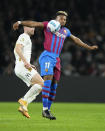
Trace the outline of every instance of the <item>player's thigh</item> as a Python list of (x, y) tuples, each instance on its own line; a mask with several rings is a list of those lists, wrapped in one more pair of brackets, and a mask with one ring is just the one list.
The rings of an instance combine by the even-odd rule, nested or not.
[(55, 82), (59, 81), (61, 73), (61, 67), (60, 62), (60, 58), (55, 59), (57, 60), (56, 65), (54, 69), (54, 78)]
[(60, 70), (55, 67), (54, 70), (54, 83), (58, 83), (58, 82), (60, 79), (61, 74), (61, 70)]
[(32, 70), (29, 70), (27, 69), (23, 66), (21, 66), (21, 68), (17, 66), (15, 69), (15, 73), (20, 79), (24, 81), (27, 85), (28, 86), (32, 85), (32, 82), (31, 81), (33, 77), (37, 74), (37, 71), (36, 70), (32, 68)]
[(31, 81), (32, 85), (35, 84), (41, 84), (39, 85), (43, 86), (44, 81), (38, 72), (32, 77)]
[(40, 64), (41, 76), (46, 76), (53, 75), (54, 72), (53, 71), (54, 67), (56, 63), (54, 59), (48, 56), (45, 56), (41, 59)]

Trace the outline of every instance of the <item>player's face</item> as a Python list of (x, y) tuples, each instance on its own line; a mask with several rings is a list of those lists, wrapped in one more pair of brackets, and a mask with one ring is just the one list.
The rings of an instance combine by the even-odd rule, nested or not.
[(58, 15), (60, 16), (57, 16), (56, 20), (60, 22), (61, 26), (65, 26), (67, 17), (63, 15)]
[(29, 28), (29, 33), (30, 35), (34, 35), (35, 28)]

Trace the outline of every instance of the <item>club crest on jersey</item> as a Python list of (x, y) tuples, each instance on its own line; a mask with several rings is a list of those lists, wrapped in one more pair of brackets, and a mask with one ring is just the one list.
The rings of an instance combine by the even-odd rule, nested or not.
[(65, 35), (67, 32), (65, 29), (64, 31)]
[(20, 41), (24, 41), (24, 37), (23, 39), (22, 37)]
[(45, 69), (46, 72), (48, 72), (48, 69)]

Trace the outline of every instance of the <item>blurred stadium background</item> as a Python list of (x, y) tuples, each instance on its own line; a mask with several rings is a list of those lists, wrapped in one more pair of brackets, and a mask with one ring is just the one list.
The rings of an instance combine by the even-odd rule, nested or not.
[[(105, 43), (105, 28), (104, 30), (105, 24), (105, 14), (104, 16), (105, 9), (104, 4), (105, 6), (105, 0), (100, 1), (98, 0), (66, 0), (66, 2), (62, 0), (59, 3), (55, 0), (52, 1), (46, 0), (43, 2), (40, 0), (27, 0), (23, 1), (19, 0), (12, 0), (11, 2), (8, 0), (4, 0), (0, 2), (0, 56), (0, 74), (3, 75), (9, 75), (14, 74), (13, 70), (14, 66), (14, 57), (13, 50), (15, 43), (16, 40), (19, 34), (19, 32), (14, 32), (12, 29), (12, 24), (18, 20), (28, 20), (43, 21), (50, 20), (55, 14), (58, 10), (63, 10), (67, 11), (69, 15), (68, 20), (67, 26), (71, 30), (71, 34), (72, 33), (80, 38), (85, 42), (92, 45), (96, 44), (99, 46), (99, 50), (95, 51), (88, 51), (85, 49), (77, 47), (74, 43), (73, 43), (68, 40), (66, 40), (65, 45), (62, 52), (61, 58), (63, 62), (62, 63), (62, 74), (65, 76), (82, 76), (80, 75), (89, 76), (105, 76)], [(33, 42), (33, 46), (32, 63), (35, 63), (36, 59), (38, 58), (40, 54), (43, 50), (43, 31), (41, 30), (36, 29), (35, 35), (32, 40)]]
[[(5, 131), (9, 130), (24, 131), (34, 130), (43, 131), (43, 130), (50, 131), (54, 130), (57, 131), (105, 131), (105, 104), (97, 104), (105, 101), (105, 0), (61, 0), (59, 1), (55, 0), (49, 1), (51, 0), (10, 0), (2, 0), (0, 3), (0, 102), (0, 130)], [(64, 103), (55, 103), (53, 108), (57, 117), (57, 121), (49, 123), (49, 121), (42, 119), (41, 114), (42, 104), (38, 103), (30, 105), (29, 109), (31, 117), (30, 122), (17, 113), (18, 103), (10, 103), (10, 101), (16, 101), (22, 96), (23, 96), (28, 89), (25, 84), (14, 75), (14, 56), (13, 51), (15, 44), (17, 38), (22, 31), (22, 27), (17, 31), (13, 31), (12, 27), (13, 23), (19, 20), (27, 20), (44, 21), (52, 19), (55, 14), (58, 10), (63, 10), (67, 11), (69, 15), (67, 23), (67, 27), (71, 30), (71, 34), (72, 33), (88, 44), (91, 45), (97, 44), (100, 48), (96, 51), (89, 51), (85, 49), (76, 46), (72, 41), (66, 40), (61, 54), (62, 66), (62, 74), (61, 79), (59, 83), (59, 87), (57, 89), (57, 93), (56, 102), (97, 102), (96, 104)], [(38, 58), (40, 54), (43, 50), (43, 41), (44, 39), (43, 30), (38, 29), (36, 28), (35, 34), (32, 38), (33, 46), (32, 58), (31, 62), (38, 67)], [(37, 98), (37, 102), (41, 101), (41, 95)], [(4, 102), (8, 101), (8, 103)]]
[[(63, 10), (67, 11), (69, 15), (67, 23), (67, 27), (71, 30), (71, 34), (72, 33), (88, 44), (91, 45), (97, 44), (100, 48), (96, 51), (89, 51), (85, 49), (81, 48), (77, 46), (71, 41), (67, 39), (65, 42), (64, 47), (61, 54), (62, 75), (60, 83), (60, 87), (63, 87), (58, 89), (57, 101), (61, 101), (65, 99), (64, 101), (102, 101), (103, 103), (105, 97), (104, 93), (105, 91), (104, 87), (105, 65), (105, 28), (104, 30), (105, 24), (105, 19), (104, 14), (105, 10), (104, 6), (105, 4), (105, 0), (101, 1), (97, 0), (70, 0), (66, 0), (66, 2), (62, 0), (59, 2), (55, 0), (51, 1), (47, 0), (42, 1), (40, 0), (27, 0), (23, 1), (19, 0), (14, 0), (10, 1), (8, 0), (4, 0), (0, 2), (0, 77), (1, 85), (0, 101), (17, 100), (10, 94), (6, 99), (3, 94), (9, 85), (8, 90), (11, 93), (13, 89), (17, 92), (14, 96), (19, 95), (22, 89), (25, 90), (22, 84), (24, 83), (14, 76), (14, 57), (13, 50), (17, 39), (19, 35), (22, 31), (22, 27), (20, 27), (19, 31), (13, 31), (12, 27), (13, 23), (19, 20), (27, 20), (44, 21), (52, 19), (58, 10)], [(35, 34), (32, 38), (33, 46), (32, 58), (31, 62), (38, 67), (38, 58), (40, 54), (43, 50), (43, 38), (44, 40), (43, 30), (38, 29), (36, 28)], [(62, 97), (61, 100), (60, 95), (65, 89), (65, 94), (71, 91), (72, 97)], [(79, 92), (79, 96), (77, 99), (73, 99), (77, 96), (76, 90), (80, 91)], [(76, 86), (75, 83), (79, 83)], [(85, 96), (88, 99), (84, 99)], [(83, 84), (84, 80), (86, 83)], [(15, 84), (18, 83), (20, 82), (20, 84)], [(84, 96), (82, 100), (82, 96)]]

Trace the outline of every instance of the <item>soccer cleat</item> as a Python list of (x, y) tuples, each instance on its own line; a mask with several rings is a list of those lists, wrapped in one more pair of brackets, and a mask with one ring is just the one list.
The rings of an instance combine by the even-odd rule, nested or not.
[(56, 120), (56, 117), (50, 112), (52, 111), (49, 111), (50, 115), (52, 118), (52, 120)]
[(23, 115), (24, 116), (28, 118), (30, 118), (30, 117), (27, 111), (25, 111), (22, 107), (21, 105), (18, 110), (18, 111), (22, 113)]
[(55, 118), (48, 110), (43, 110), (42, 112), (42, 116), (51, 120), (56, 120), (56, 116)]
[(42, 112), (42, 116), (46, 118), (50, 119), (50, 114), (48, 110), (43, 110)]
[(18, 102), (22, 107), (24, 110), (28, 112), (27, 105), (28, 107), (28, 105), (27, 101), (26, 101), (21, 98), (21, 99), (18, 100)]

